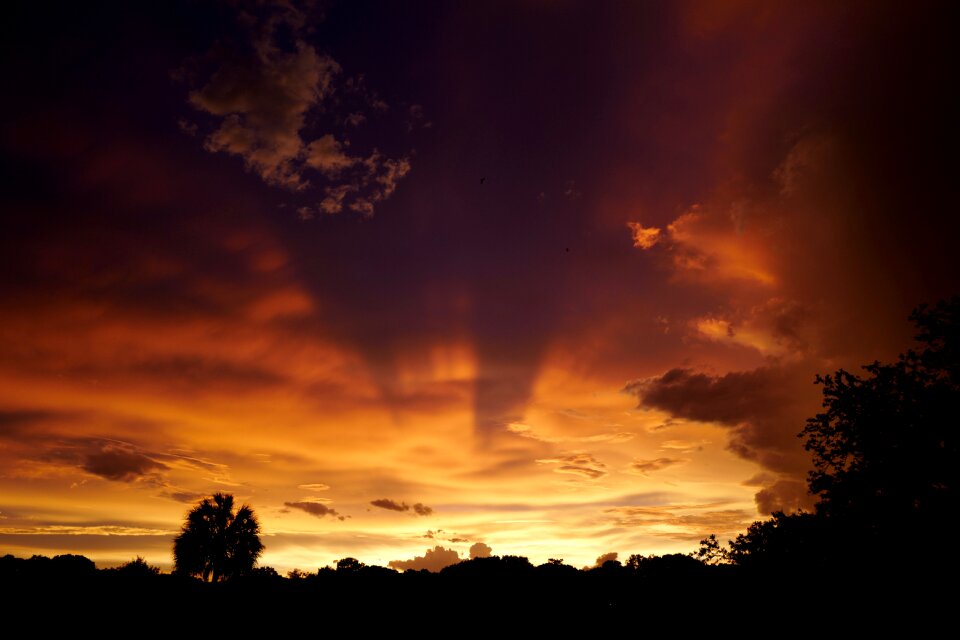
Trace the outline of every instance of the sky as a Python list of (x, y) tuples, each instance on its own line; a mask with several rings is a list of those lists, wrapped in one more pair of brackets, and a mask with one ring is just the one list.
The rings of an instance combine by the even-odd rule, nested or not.
[(220, 490), (252, 506), (262, 525), (265, 566), (311, 571), (345, 557), (396, 568), (433, 568), (474, 555), (509, 554), (586, 566), (603, 557), (690, 552), (711, 532), (726, 540), (775, 510), (811, 509), (805, 483), (810, 460), (797, 434), (821, 406), (815, 375), (894, 358), (911, 344), (910, 310), (958, 292), (955, 97), (950, 96), (948, 5), (934, 3), (732, 2), (202, 2), (175, 0), (162, 3), (14, 3), (3, 23), (0, 137), (0, 554), (82, 553), (105, 567), (140, 556), (169, 570), (173, 540), (192, 504)]

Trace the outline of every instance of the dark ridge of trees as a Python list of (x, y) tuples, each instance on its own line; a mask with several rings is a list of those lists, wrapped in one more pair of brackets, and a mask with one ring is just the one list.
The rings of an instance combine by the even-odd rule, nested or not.
[(843, 572), (826, 571), (813, 581), (789, 573), (768, 572), (747, 563), (708, 565), (688, 555), (631, 556), (626, 563), (608, 562), (599, 568), (579, 569), (557, 561), (536, 566), (518, 556), (467, 559), (438, 573), (410, 570), (403, 572), (348, 560), (342, 567), (296, 572), (288, 578), (265, 566), (229, 580), (205, 583), (202, 578), (157, 572), (138, 559), (115, 569), (80, 569), (78, 564), (58, 563), (48, 558), (0, 558), (0, 588), (9, 610), (41, 620), (50, 608), (71, 629), (100, 629), (104, 620), (130, 619), (162, 635), (186, 635), (222, 619), (250, 631), (251, 620), (274, 632), (282, 630), (355, 633), (413, 627), (431, 635), (463, 627), (513, 635), (517, 632), (598, 632), (602, 630), (635, 630), (640, 618), (646, 632), (740, 630), (757, 625), (777, 625), (789, 620), (799, 624), (814, 611), (830, 611), (832, 631), (867, 629), (879, 611), (890, 619), (909, 620), (918, 631), (952, 613), (953, 594), (929, 583), (876, 582)]
[(155, 576), (159, 575), (160, 571), (159, 567), (149, 565), (142, 557), (138, 556), (133, 560), (111, 570), (120, 575), (123, 579), (132, 581), (152, 579)]

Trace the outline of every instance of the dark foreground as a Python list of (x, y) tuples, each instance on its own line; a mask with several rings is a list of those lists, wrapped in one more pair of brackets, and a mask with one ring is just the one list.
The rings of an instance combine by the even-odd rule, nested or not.
[(556, 562), (535, 567), (521, 557), (475, 559), (448, 568), (437, 574), (360, 566), (326, 569), (298, 578), (283, 578), (268, 568), (216, 585), (180, 575), (159, 574), (141, 562), (119, 569), (98, 570), (83, 556), (23, 559), (0, 557), (0, 582), (6, 628), (15, 620), (28, 623), (26, 637), (50, 631), (95, 633), (100, 636), (274, 636), (287, 632), (365, 636), (372, 632), (414, 632), (430, 637), (471, 635), (480, 632), (513, 636), (517, 634), (626, 632), (632, 635), (727, 631), (750, 634), (830, 637), (862, 631), (900, 628), (922, 637), (954, 622), (957, 591), (945, 568), (900, 566), (896, 571), (880, 569), (813, 573), (796, 567), (787, 572), (708, 564), (680, 555), (648, 558), (627, 567), (614, 562), (593, 570), (579, 570)]

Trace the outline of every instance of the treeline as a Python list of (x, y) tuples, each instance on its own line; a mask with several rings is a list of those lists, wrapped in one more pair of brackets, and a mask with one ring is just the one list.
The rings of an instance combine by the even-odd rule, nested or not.
[[(874, 571), (853, 574), (840, 567), (826, 568), (820, 563), (794, 563), (778, 567), (726, 563), (710, 564), (690, 555), (677, 554), (660, 556), (631, 555), (625, 564), (612, 560), (592, 569), (578, 569), (556, 559), (537, 566), (520, 556), (474, 558), (447, 567), (437, 573), (369, 566), (349, 557), (312, 573), (296, 571), (284, 576), (267, 566), (229, 580), (214, 583), (184, 575), (163, 573), (139, 559), (117, 568), (97, 569), (90, 559), (75, 555), (0, 558), (0, 588), (11, 611), (25, 611), (41, 605), (82, 620), (85, 627), (101, 615), (150, 619), (154, 628), (167, 632), (197, 623), (218, 612), (231, 616), (270, 617), (278, 628), (301, 630), (315, 624), (344, 629), (383, 629), (401, 620), (416, 621), (431, 628), (468, 617), (472, 626), (485, 629), (529, 628), (563, 630), (589, 624), (590, 628), (624, 629), (638, 623), (637, 616), (649, 616), (644, 628), (662, 631), (677, 624), (686, 630), (748, 627), (757, 623), (810, 617), (828, 610), (837, 628), (859, 628), (909, 616), (917, 629), (933, 623), (952, 610), (955, 593), (929, 577), (929, 566), (912, 573), (891, 572), (883, 558), (875, 558)], [(311, 622), (304, 612), (322, 612), (323, 620)]]
[(118, 568), (96, 569), (92, 561), (81, 556), (65, 555), (52, 558), (0, 558), (0, 590), (13, 595), (13, 610), (46, 602), (58, 611), (71, 610), (73, 617), (91, 616), (90, 611), (116, 612), (137, 619), (151, 619), (156, 627), (169, 634), (202, 622), (213, 612), (229, 612), (229, 616), (271, 617), (279, 628), (301, 631), (321, 627), (352, 631), (389, 628), (396, 624), (414, 624), (434, 632), (444, 625), (469, 621), (471, 628), (512, 629), (534, 626), (539, 629), (560, 629), (580, 624), (615, 626), (644, 609), (682, 611), (697, 594), (712, 593), (714, 605), (724, 601), (739, 580), (734, 566), (710, 566), (690, 556), (633, 557), (625, 564), (612, 560), (594, 569), (578, 569), (557, 559), (535, 567), (526, 557), (511, 556), (474, 558), (447, 567), (435, 574), (424, 570), (397, 571), (347, 558), (314, 572), (293, 571), (285, 577), (270, 567), (259, 567), (228, 580), (213, 582), (182, 574), (161, 572), (139, 559)]

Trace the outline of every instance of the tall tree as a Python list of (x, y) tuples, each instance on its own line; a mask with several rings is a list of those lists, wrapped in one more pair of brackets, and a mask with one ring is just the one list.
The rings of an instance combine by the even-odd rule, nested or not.
[(229, 494), (217, 493), (211, 498), (206, 498), (187, 514), (186, 521), (174, 543), (175, 572), (195, 576), (201, 576), (204, 581), (220, 581), (250, 572), (265, 548), (259, 538), (260, 526), (252, 509), (244, 504), (234, 513), (234, 497)]
[(862, 541), (938, 543), (953, 530), (949, 525), (957, 509), (957, 476), (960, 471), (957, 431), (960, 416), (960, 295), (932, 306), (919, 306), (910, 317), (918, 328), (919, 349), (908, 351), (892, 364), (875, 363), (864, 367), (868, 375), (858, 376), (843, 370), (816, 379), (823, 387), (824, 411), (809, 419), (801, 435), (805, 440), (805, 446), (813, 455), (814, 468), (809, 477), (810, 491), (820, 497), (817, 512), (848, 530)]

